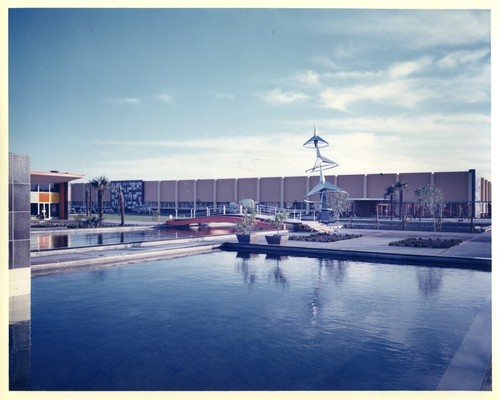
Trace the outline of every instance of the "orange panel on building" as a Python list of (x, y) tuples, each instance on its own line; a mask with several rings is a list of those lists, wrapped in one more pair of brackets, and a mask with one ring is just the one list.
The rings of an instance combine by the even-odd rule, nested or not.
[(50, 194), (46, 192), (42, 192), (40, 193), (39, 194), (39, 203), (49, 203), (50, 201)]

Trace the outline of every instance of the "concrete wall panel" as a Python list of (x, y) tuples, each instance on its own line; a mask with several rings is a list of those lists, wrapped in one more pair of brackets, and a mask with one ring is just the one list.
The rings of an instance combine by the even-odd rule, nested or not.
[(213, 202), (214, 200), (214, 186), (215, 180), (213, 179), (201, 179), (196, 181), (197, 189), (197, 201), (204, 202)]
[(279, 203), (281, 198), (281, 177), (268, 177), (260, 179), (260, 202), (268, 202)]
[(244, 199), (252, 199), (256, 201), (258, 200), (258, 190), (257, 190), (259, 182), (258, 178), (240, 178), (237, 183), (238, 187), (238, 201)]
[(156, 202), (158, 201), (159, 181), (145, 181), (143, 182), (144, 194), (144, 202)]
[(339, 175), (337, 178), (337, 186), (349, 193), (350, 198), (362, 198), (363, 196), (364, 179), (364, 175), (360, 174), (361, 175)]
[(383, 198), (387, 187), (396, 183), (397, 178), (396, 174), (381, 174), (368, 174), (366, 178), (367, 180), (367, 198)]
[(420, 187), (426, 184), (430, 184), (432, 180), (432, 173), (428, 172), (424, 172), (420, 173), (403, 173), (399, 174), (399, 182), (405, 182), (408, 184), (407, 189), (404, 193), (404, 202), (416, 202), (417, 200), (415, 194), (415, 189)]
[(162, 202), (174, 202), (176, 199), (176, 181), (174, 180), (169, 180), (167, 181), (161, 181), (160, 185), (161, 199)]
[(194, 202), (195, 186), (195, 180), (181, 180), (179, 181), (178, 182), (178, 201), (181, 202)]
[(434, 184), (442, 190), (444, 194), (445, 201), (466, 201), (469, 191), (468, 186), (469, 174), (466, 170), (462, 172), (440, 172), (434, 173)]
[(216, 190), (217, 194), (216, 201), (219, 202), (236, 202), (237, 200), (235, 197), (236, 179), (218, 179), (216, 182)]
[(286, 203), (301, 202), (303, 201), (304, 197), (307, 193), (307, 177), (303, 176), (299, 176), (295, 177), (284, 177), (284, 200)]

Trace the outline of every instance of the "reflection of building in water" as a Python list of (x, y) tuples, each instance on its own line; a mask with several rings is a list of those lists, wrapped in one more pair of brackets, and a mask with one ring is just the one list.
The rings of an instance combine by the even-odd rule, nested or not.
[(29, 320), (9, 325), (9, 390), (22, 390), (27, 389), (31, 363), (31, 321)]

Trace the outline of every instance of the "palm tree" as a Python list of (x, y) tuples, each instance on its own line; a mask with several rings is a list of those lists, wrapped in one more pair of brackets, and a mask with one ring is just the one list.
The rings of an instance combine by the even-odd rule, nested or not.
[(394, 196), (396, 193), (396, 189), (394, 184), (389, 186), (388, 186), (384, 195), (384, 198), (390, 197), (390, 218), (392, 221), (393, 217), (393, 204)]
[(90, 185), (97, 190), (98, 198), (98, 209), (99, 227), (102, 223), (103, 217), (103, 194), (104, 190), (109, 188), (110, 184), (110, 181), (104, 176), (100, 176), (100, 177), (92, 179), (93, 180), (89, 181)]
[(86, 211), (86, 216), (89, 216), (91, 211), (92, 199), (92, 188), (90, 185), (86, 187), (86, 205), (85, 203)]
[(394, 188), (398, 191), (399, 205), (399, 217), (401, 221), (403, 218), (402, 212), (403, 200), (403, 191), (407, 189), (408, 185), (408, 183), (403, 181), (404, 182), (401, 182), (399, 181), (394, 184)]

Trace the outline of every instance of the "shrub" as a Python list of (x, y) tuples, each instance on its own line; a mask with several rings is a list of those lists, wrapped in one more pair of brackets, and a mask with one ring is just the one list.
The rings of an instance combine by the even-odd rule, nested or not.
[(288, 238), (291, 240), (303, 241), (312, 242), (317, 242), (328, 243), (351, 239), (360, 237), (363, 235), (355, 234), (340, 234), (318, 233), (314, 233), (310, 235), (293, 235)]
[(406, 239), (389, 243), (390, 246), (408, 247), (423, 248), (449, 248), (458, 245), (463, 241), (456, 239), (450, 239), (428, 238), (409, 238)]

